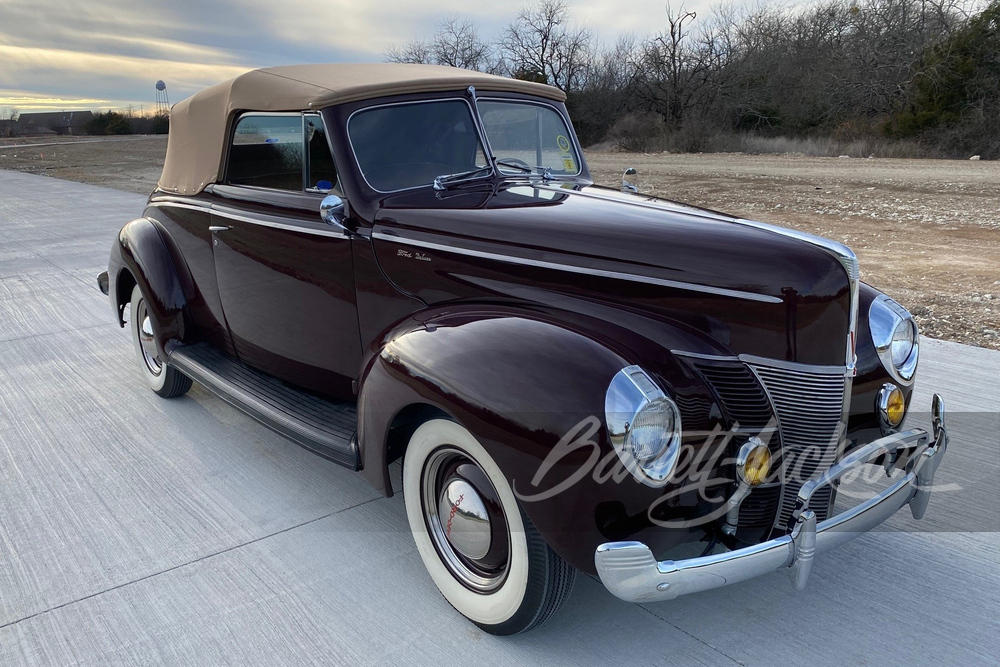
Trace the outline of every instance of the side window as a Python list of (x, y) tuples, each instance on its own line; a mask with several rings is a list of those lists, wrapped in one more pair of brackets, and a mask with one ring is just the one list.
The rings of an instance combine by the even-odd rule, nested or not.
[(306, 115), (304, 119), (305, 141), (308, 155), (306, 184), (307, 190), (325, 192), (333, 190), (339, 191), (337, 170), (331, 154), (325, 128), (321, 118), (317, 115)]
[(227, 180), (230, 184), (243, 185), (298, 191), (303, 190), (303, 121), (300, 115), (277, 116), (259, 115), (245, 115), (237, 122), (229, 154)]

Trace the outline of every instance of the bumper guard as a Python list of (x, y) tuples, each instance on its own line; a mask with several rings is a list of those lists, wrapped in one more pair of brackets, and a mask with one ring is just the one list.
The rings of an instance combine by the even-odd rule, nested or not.
[[(626, 601), (645, 602), (666, 600), (731, 584), (782, 569), (787, 570), (795, 590), (803, 590), (808, 579), (815, 554), (830, 550), (874, 528), (908, 504), (914, 518), (920, 520), (926, 511), (935, 473), (949, 443), (944, 421), (944, 405), (940, 396), (935, 395), (933, 402), (933, 443), (926, 430), (914, 429), (883, 437), (853, 451), (816, 478), (805, 483), (799, 491), (788, 534), (756, 545), (724, 553), (677, 561), (657, 561), (646, 544), (634, 541), (612, 542), (601, 544), (595, 552), (596, 570), (609, 592)], [(893, 467), (902, 467), (906, 474), (882, 492), (847, 511), (818, 523), (814, 512), (807, 507), (815, 490), (868, 463), (882, 463), (888, 471)]]

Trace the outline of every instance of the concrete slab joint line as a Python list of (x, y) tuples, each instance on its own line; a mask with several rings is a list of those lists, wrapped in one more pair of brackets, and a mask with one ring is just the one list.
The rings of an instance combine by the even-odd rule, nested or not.
[(175, 566), (131, 580), (56, 606), (7, 623), (0, 626), (0, 630), (10, 627), (27, 620), (94, 598), (112, 591), (118, 590), (189, 566), (266, 540), (336, 515), (362, 506), (380, 499), (374, 498), (312, 519), (239, 544), (205, 555)]

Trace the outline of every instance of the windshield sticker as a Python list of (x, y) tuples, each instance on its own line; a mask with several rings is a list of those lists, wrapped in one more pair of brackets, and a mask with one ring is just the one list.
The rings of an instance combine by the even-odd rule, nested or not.
[(559, 148), (564, 172), (569, 173), (575, 173), (577, 169), (571, 149), (571, 145), (567, 137), (563, 135), (558, 135), (556, 138), (556, 142)]

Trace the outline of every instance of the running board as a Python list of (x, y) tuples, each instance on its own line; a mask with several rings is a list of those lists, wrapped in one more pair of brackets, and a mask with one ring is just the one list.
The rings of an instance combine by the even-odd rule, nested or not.
[(361, 469), (356, 436), (357, 422), (356, 406), (352, 403), (333, 403), (296, 389), (223, 353), (206, 342), (194, 345), (178, 347), (169, 354), (168, 363), (265, 426), (315, 453), (354, 470)]

